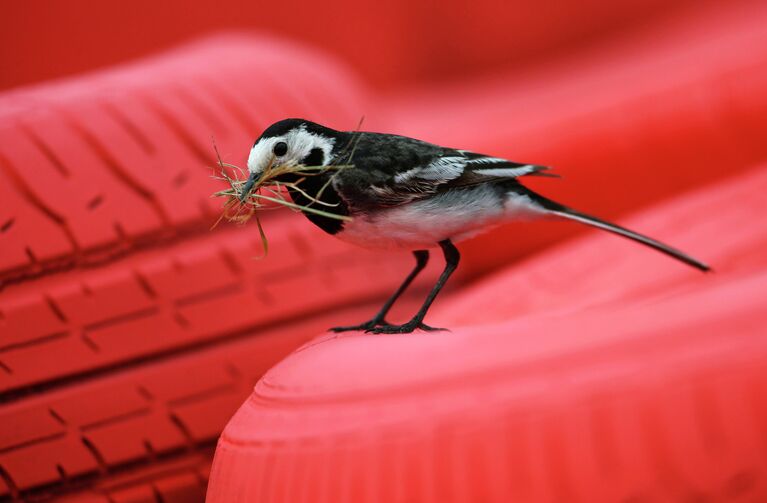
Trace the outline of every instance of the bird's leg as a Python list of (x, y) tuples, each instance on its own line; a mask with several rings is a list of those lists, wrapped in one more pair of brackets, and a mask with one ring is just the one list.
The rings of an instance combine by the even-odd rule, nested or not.
[(438, 242), (443, 251), (446, 263), (445, 268), (421, 307), (414, 317), (408, 322), (402, 325), (396, 325), (382, 324), (367, 330), (374, 333), (409, 333), (417, 329), (429, 331), (445, 330), (438, 328), (434, 328), (424, 324), (423, 320), (429, 308), (451, 275), (457, 267), (460, 259), (460, 255), (458, 250), (449, 239)]
[(330, 330), (336, 332), (366, 330), (370, 330), (379, 325), (388, 325), (385, 318), (392, 306), (428, 263), (429, 255), (428, 250), (418, 250), (413, 252), (413, 254), (416, 260), (416, 264), (414, 268), (395, 292), (386, 302), (375, 316), (370, 320), (359, 325), (336, 327), (331, 328)]

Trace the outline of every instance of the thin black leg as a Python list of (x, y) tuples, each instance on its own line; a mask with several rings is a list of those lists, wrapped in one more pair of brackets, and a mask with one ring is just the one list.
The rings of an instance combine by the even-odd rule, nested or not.
[(417, 250), (412, 253), (416, 260), (416, 264), (414, 268), (395, 292), (385, 303), (377, 314), (370, 320), (359, 325), (336, 327), (329, 329), (336, 332), (364, 330), (370, 330), (379, 325), (388, 325), (384, 318), (397, 300), (428, 263), (429, 258), (429, 254), (428, 250)]
[(402, 325), (380, 325), (368, 330), (375, 333), (408, 333), (413, 332), (416, 328), (429, 331), (442, 330), (442, 329), (430, 327), (422, 322), (424, 318), (434, 300), (446, 283), (448, 279), (457, 267), (460, 260), (460, 254), (458, 250), (449, 239), (439, 242), (439, 244), (443, 251), (446, 263), (445, 268), (421, 307), (414, 317), (408, 322)]

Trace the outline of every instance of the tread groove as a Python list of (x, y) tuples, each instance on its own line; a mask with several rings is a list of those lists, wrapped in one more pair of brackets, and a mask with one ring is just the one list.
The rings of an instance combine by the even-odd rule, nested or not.
[(156, 503), (165, 503), (165, 500), (158, 488), (153, 484), (150, 485), (152, 492), (152, 493)]
[(112, 117), (115, 122), (120, 125), (123, 129), (139, 146), (146, 154), (153, 157), (157, 151), (153, 144), (134, 123), (115, 106), (108, 102), (101, 102), (100, 106), (108, 115)]
[(64, 468), (60, 463), (56, 463), (55, 467), (61, 479), (61, 483), (65, 484), (68, 482), (69, 478)]
[(163, 107), (153, 99), (145, 95), (141, 95), (141, 99), (144, 104), (157, 115), (160, 119), (175, 135), (180, 141), (202, 164), (200, 167), (204, 169), (212, 168), (216, 163), (211, 154), (207, 153), (201, 148), (193, 137), (182, 124)]
[(157, 452), (154, 448), (150, 440), (146, 439), (143, 439), (142, 444), (148, 456), (150, 461), (153, 461), (157, 459)]
[(172, 178), (172, 182), (175, 187), (178, 188), (182, 187), (188, 182), (190, 178), (190, 174), (187, 169), (182, 170)]
[(153, 299), (153, 300), (158, 298), (158, 295), (151, 285), (148, 279), (141, 272), (137, 270), (133, 270), (133, 275), (135, 279), (142, 291), (146, 294), (148, 298)]
[(103, 456), (90, 439), (85, 436), (81, 436), (80, 440), (85, 447), (91, 454), (96, 461), (99, 467), (100, 472), (104, 474), (109, 471), (109, 467), (105, 460)]
[(226, 123), (216, 116), (215, 112), (202, 101), (195, 96), (189, 90), (182, 86), (175, 86), (175, 90), (178, 97), (188, 108), (194, 112), (205, 122), (211, 124), (211, 129), (225, 137), (229, 135), (229, 128)]
[(27, 256), (30, 262), (33, 266), (40, 266), (40, 262), (34, 253), (32, 249), (28, 246), (27, 245), (24, 249), (25, 253)]
[(55, 433), (24, 441), (9, 445), (5, 447), (0, 448), (0, 454), (35, 445), (48, 442), (55, 439), (65, 437), (66, 433), (64, 431)]
[(156, 306), (154, 306), (114, 316), (92, 323), (85, 325), (85, 331), (91, 331), (100, 330), (114, 325), (121, 324), (127, 321), (135, 320), (155, 315), (159, 312), (160, 308)]
[(69, 331), (60, 331), (22, 341), (12, 343), (0, 346), (0, 352), (4, 352), (37, 345), (41, 343), (63, 338), (69, 336)]
[(206, 79), (199, 79), (198, 81), (201, 87), (205, 88), (221, 105), (225, 109), (229, 112), (248, 134), (254, 135), (259, 129), (259, 124), (255, 123), (247, 114), (243, 112), (242, 108), (228, 92), (221, 88), (216, 84)]
[(189, 449), (193, 449), (196, 443), (194, 438), (190, 431), (180, 418), (174, 413), (170, 411), (169, 416), (170, 421), (176, 426), (181, 433), (186, 442)]
[(58, 111), (64, 120), (84, 141), (104, 164), (114, 176), (118, 180), (148, 204), (157, 215), (163, 226), (168, 229), (171, 225), (171, 221), (166, 211), (158, 201), (154, 193), (132, 177), (127, 169), (118, 162), (116, 157), (109, 152), (105, 145), (86, 129), (76, 120), (66, 112)]
[(175, 303), (176, 307), (181, 307), (207, 300), (213, 299), (244, 291), (244, 285), (240, 282), (232, 282), (231, 284), (222, 286), (221, 287), (209, 290), (179, 298)]
[(191, 394), (168, 400), (167, 403), (170, 406), (176, 406), (191, 402), (198, 401), (209, 397), (213, 397), (219, 395), (223, 392), (233, 391), (233, 387), (229, 384), (224, 384), (222, 385), (211, 388), (195, 393)]
[(23, 123), (19, 122), (17, 126), (22, 133), (29, 138), (31, 142), (35, 145), (45, 158), (47, 158), (53, 167), (65, 178), (71, 178), (71, 173), (61, 160), (49, 146), (30, 128)]
[(180, 312), (176, 311), (173, 314), (173, 318), (174, 320), (177, 324), (179, 326), (183, 329), (189, 329), (191, 326), (187, 318), (183, 316)]
[(14, 480), (0, 463), (0, 478), (4, 481), (10, 492), (11, 498), (15, 500), (19, 498), (19, 490)]
[(155, 400), (155, 397), (147, 390), (145, 386), (141, 385), (136, 385), (135, 387), (138, 393), (146, 399), (146, 400), (151, 402)]
[[(0, 168), (8, 177), (17, 190), (27, 201), (31, 206), (36, 208), (41, 213), (62, 230), (73, 249), (72, 252), (76, 255), (80, 253), (80, 247), (72, 231), (62, 216), (57, 213), (38, 198), (24, 180), (20, 177), (11, 163), (5, 156), (0, 153)], [(29, 254), (32, 254), (31, 249), (27, 248)]]
[(57, 413), (53, 408), (49, 407), (48, 406), (48, 411), (51, 416), (52, 417), (59, 423), (64, 426), (67, 426), (67, 423), (60, 414)]
[(123, 421), (127, 419), (146, 416), (150, 412), (148, 407), (145, 408), (131, 411), (116, 415), (111, 416), (108, 418), (81, 424), (80, 429), (84, 432), (92, 429), (97, 428), (114, 423)]
[(58, 320), (65, 324), (69, 321), (64, 313), (60, 307), (50, 295), (46, 294), (43, 297), (46, 303)]
[(100, 353), (101, 349), (86, 332), (81, 332), (81, 339), (85, 345), (95, 353)]
[(91, 211), (93, 211), (99, 207), (104, 201), (104, 197), (102, 194), (98, 194), (95, 196), (87, 202), (87, 208)]
[(224, 248), (220, 248), (219, 254), (223, 262), (227, 267), (234, 277), (240, 277), (244, 272), (244, 270), (239, 262), (232, 252)]

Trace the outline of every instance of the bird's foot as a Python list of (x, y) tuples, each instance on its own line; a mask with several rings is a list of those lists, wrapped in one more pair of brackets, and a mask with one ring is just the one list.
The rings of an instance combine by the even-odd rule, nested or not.
[(429, 332), (438, 331), (448, 331), (444, 328), (438, 328), (429, 326), (421, 322), (414, 322), (413, 321), (400, 325), (382, 324), (366, 330), (366, 332), (380, 334), (402, 334), (411, 333), (418, 329)]
[(383, 319), (374, 318), (368, 321), (357, 325), (347, 326), (333, 327), (328, 330), (339, 333), (349, 331), (363, 331), (368, 332), (379, 326), (389, 326), (390, 324)]

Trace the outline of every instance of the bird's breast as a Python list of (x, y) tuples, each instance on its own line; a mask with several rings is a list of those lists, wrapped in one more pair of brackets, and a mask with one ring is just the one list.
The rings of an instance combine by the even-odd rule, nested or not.
[(490, 228), (506, 219), (521, 215), (526, 209), (520, 206), (509, 206), (509, 195), (495, 187), (487, 185), (480, 185), (472, 187), (450, 190), (425, 199), (394, 207), (377, 209), (372, 211), (351, 211), (352, 221), (344, 223), (342, 230), (335, 236), (345, 241), (369, 248), (400, 249), (419, 249), (433, 247), (439, 242), (446, 239), (460, 241)]

